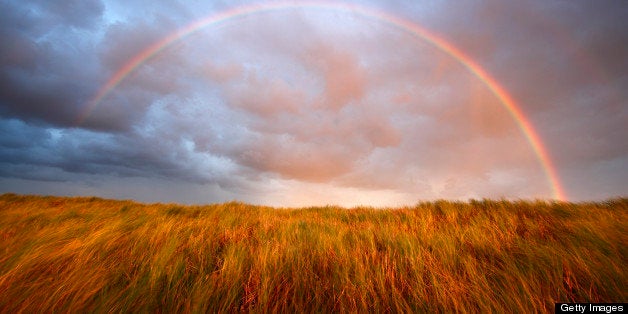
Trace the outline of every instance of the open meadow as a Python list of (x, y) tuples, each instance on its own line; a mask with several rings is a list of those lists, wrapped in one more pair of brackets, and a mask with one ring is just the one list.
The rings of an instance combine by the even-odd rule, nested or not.
[(553, 311), (554, 303), (563, 301), (628, 302), (628, 284), (628, 198), (596, 203), (576, 203), (533, 201), (514, 201), (424, 202), (412, 207), (393, 209), (319, 207), (295, 209), (261, 207), (234, 202), (219, 205), (187, 206), (172, 204), (150, 204), (86, 197), (76, 198), (6, 195), (0, 196), (0, 313), (75, 312), (288, 312), (512, 312)]

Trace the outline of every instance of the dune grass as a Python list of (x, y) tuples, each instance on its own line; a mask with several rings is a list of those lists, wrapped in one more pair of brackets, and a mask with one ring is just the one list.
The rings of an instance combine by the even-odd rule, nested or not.
[(172, 204), (149, 204), (93, 198), (64, 198), (5, 194), (0, 197), (0, 312), (231, 312), (235, 311), (272, 312), (509, 312), (553, 311), (555, 301), (628, 302), (628, 258), (626, 221), (628, 217), (628, 198), (596, 203), (572, 203), (533, 201), (515, 201), (425, 202), (409, 208), (389, 209), (320, 207), (296, 209), (276, 209), (233, 202), (219, 205), (187, 206)]

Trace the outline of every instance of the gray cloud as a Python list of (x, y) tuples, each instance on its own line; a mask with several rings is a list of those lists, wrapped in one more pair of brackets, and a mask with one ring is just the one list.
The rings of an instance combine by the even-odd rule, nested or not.
[(4, 114), (13, 115), (29, 121), (44, 121), (59, 125), (71, 125), (74, 113), (92, 92), (89, 82), (93, 77), (95, 68), (91, 65), (95, 60), (90, 54), (89, 40), (83, 37), (82, 32), (90, 32), (96, 27), (103, 10), (102, 3), (95, 1), (84, 1), (73, 3), (66, 1), (51, 2), (42, 1), (27, 4), (7, 2), (2, 3), (2, 21), (0, 25), (0, 39), (4, 44), (0, 49), (0, 109)]
[[(0, 41), (0, 69), (0, 190), (26, 192), (31, 181), (33, 192), (97, 194), (112, 197), (133, 197), (151, 201), (151, 189), (135, 187), (138, 182), (159, 192), (172, 182), (187, 187), (152, 199), (197, 202), (223, 201), (233, 198), (286, 206), (321, 202), (391, 204), (411, 203), (421, 198), (518, 197), (552, 197), (551, 188), (538, 159), (512, 117), (487, 86), (452, 57), (424, 41), (383, 22), (344, 13), (321, 10), (284, 10), (250, 15), (205, 28), (171, 45), (130, 73), (81, 120), (90, 102), (103, 85), (138, 53), (193, 20), (230, 7), (232, 3), (206, 4), (98, 1), (0, 2)], [(456, 46), (490, 73), (513, 97), (546, 144), (571, 200), (597, 199), (626, 193), (628, 147), (625, 143), (627, 114), (626, 99), (628, 65), (626, 7), (615, 2), (582, 3), (533, 1), (476, 1), (454, 2), (431, 1), (417, 5), (409, 0), (363, 3), (420, 23)]]

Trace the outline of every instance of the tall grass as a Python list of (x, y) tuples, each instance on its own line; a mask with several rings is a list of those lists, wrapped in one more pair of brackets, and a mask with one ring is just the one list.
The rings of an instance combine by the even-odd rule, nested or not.
[(512, 312), (551, 311), (556, 301), (628, 302), (628, 263), (627, 237), (628, 199), (616, 199), (601, 203), (579, 203), (510, 201), (425, 202), (412, 207), (393, 209), (319, 207), (296, 209), (279, 209), (235, 203), (204, 206), (182, 206), (174, 204), (143, 204), (94, 198), (60, 198), (5, 194), (0, 197), (0, 312), (221, 312), (242, 311), (265, 312), (432, 312)]

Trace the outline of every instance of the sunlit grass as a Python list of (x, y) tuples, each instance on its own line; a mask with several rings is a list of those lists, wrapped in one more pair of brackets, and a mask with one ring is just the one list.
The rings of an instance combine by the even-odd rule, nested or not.
[(601, 203), (517, 202), (484, 200), (465, 203), (442, 201), (421, 203), (413, 207), (383, 210), (368, 208), (345, 209), (334, 207), (279, 209), (235, 203), (204, 206), (184, 206), (173, 204), (143, 204), (94, 198), (60, 198), (5, 194), (0, 197), (0, 312), (176, 312), (256, 311), (313, 312), (349, 311), (370, 312), (394, 311), (527, 312), (532, 310), (551, 311), (555, 302), (580, 301), (605, 302), (628, 302), (627, 245), (628, 199), (616, 199)]

